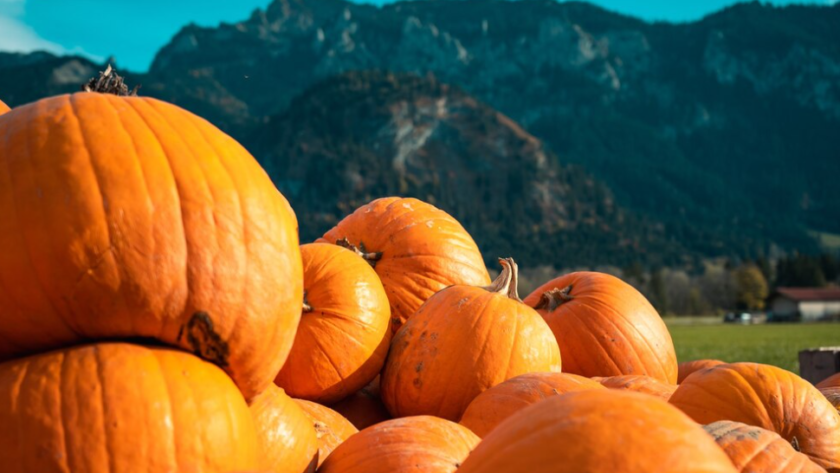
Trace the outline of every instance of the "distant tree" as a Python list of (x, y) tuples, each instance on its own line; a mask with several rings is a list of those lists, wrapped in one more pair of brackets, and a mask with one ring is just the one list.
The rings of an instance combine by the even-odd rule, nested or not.
[(761, 272), (767, 282), (770, 283), (774, 280), (773, 268), (767, 257), (761, 256), (754, 262)]
[(765, 301), (769, 292), (768, 283), (758, 266), (752, 264), (747, 265), (743, 265), (735, 271), (736, 297), (736, 301), (739, 308), (750, 310), (759, 310), (764, 308)]
[(836, 255), (829, 253), (825, 253), (820, 256), (820, 267), (827, 282), (837, 282), (840, 275), (840, 260)]
[(826, 278), (818, 258), (797, 253), (785, 258), (779, 260), (776, 272), (776, 286), (801, 287), (821, 287), (826, 285)]
[(699, 286), (702, 299), (706, 300), (713, 309), (721, 310), (719, 309), (728, 310), (733, 308), (735, 304), (735, 291), (733, 279), (730, 272), (720, 265), (708, 265), (704, 273), (699, 282)]
[(661, 315), (669, 314), (669, 307), (667, 293), (662, 269), (656, 269), (652, 271), (648, 286), (651, 302)]

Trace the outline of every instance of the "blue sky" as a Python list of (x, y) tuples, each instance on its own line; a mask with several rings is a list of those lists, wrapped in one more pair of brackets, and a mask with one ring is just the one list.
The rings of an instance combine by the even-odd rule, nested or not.
[[(0, 0), (0, 51), (20, 51), (25, 52), (42, 49), (58, 53), (79, 53), (100, 61), (111, 55), (116, 56), (119, 66), (142, 72), (147, 69), (156, 51), (168, 41), (183, 25), (193, 22), (201, 25), (212, 26), (222, 21), (233, 22), (247, 18), (254, 9), (266, 6), (270, 0)], [(595, 0), (591, 2), (609, 9), (651, 20), (691, 21), (736, 2), (732, 0)], [(773, 0), (776, 5), (795, 3), (832, 4), (839, 0)], [(372, 0), (364, 3), (388, 4), (388, 0)]]

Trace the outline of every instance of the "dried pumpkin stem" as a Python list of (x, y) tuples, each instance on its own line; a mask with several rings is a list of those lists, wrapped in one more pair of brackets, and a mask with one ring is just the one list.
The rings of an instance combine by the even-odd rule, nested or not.
[(498, 277), (488, 286), (484, 287), (487, 291), (506, 295), (513, 300), (521, 301), (518, 292), (518, 266), (512, 258), (499, 258), (499, 262), (502, 266), (502, 271)]
[(137, 96), (138, 87), (134, 87), (131, 91), (126, 84), (123, 77), (117, 74), (109, 63), (105, 71), (101, 71), (98, 77), (91, 79), (81, 87), (81, 91), (111, 94), (121, 96)]
[(304, 291), (304, 295), (303, 302), (302, 311), (305, 313), (312, 312), (313, 310), (312, 306), (308, 303), (307, 296), (307, 291)]
[(358, 247), (354, 245), (346, 238), (342, 238), (336, 241), (336, 245), (349, 249), (357, 254), (367, 261), (371, 266), (375, 268), (376, 264), (382, 257), (382, 252), (368, 252), (363, 242)]
[(570, 294), (574, 286), (570, 285), (564, 288), (555, 288), (545, 292), (542, 294), (538, 303), (534, 308), (537, 310), (547, 309), (550, 313), (563, 304), (574, 299), (574, 297)]

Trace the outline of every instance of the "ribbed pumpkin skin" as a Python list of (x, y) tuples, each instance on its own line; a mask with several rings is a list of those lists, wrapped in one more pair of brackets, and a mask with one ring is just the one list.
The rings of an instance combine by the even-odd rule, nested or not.
[(351, 437), (336, 449), (320, 468), (318, 473), (454, 473), (469, 454), (480, 442), (480, 438), (461, 425), (442, 419), (430, 416), (416, 416), (390, 420), (368, 428)]
[(570, 392), (595, 389), (600, 390), (605, 389), (597, 381), (567, 373), (550, 373), (531, 373), (520, 375), (490, 388), (477, 396), (469, 405), (460, 420), (460, 424), (468, 428), (478, 436), (483, 438), (503, 421), (529, 406), (550, 397)]
[(739, 472), (753, 473), (825, 473), (826, 470), (814, 463), (805, 455), (796, 451), (790, 443), (774, 432), (757, 427), (737, 422), (725, 421), (719, 421), (703, 427), (711, 435), (732, 461)]
[(538, 310), (548, 323), (557, 339), (564, 362), (564, 371), (588, 377), (601, 376), (605, 377), (635, 374), (651, 376), (669, 384), (675, 384), (677, 380), (677, 360), (671, 336), (660, 316), (643, 295), (630, 285), (611, 275), (594, 272), (575, 272), (557, 278), (541, 286), (523, 300), (529, 307), (536, 307), (544, 293), (555, 289), (560, 290), (571, 287), (570, 294), (572, 298), (552, 311), (545, 309)]
[(819, 390), (828, 401), (840, 412), (840, 387), (831, 387), (827, 388), (820, 388)]
[(10, 107), (8, 107), (1, 99), (0, 101), (0, 115), (2, 115), (9, 111), (10, 111)]
[(816, 387), (821, 389), (824, 388), (840, 388), (840, 373), (837, 373), (818, 383)]
[(605, 387), (611, 389), (631, 391), (658, 397), (667, 402), (676, 390), (678, 386), (671, 384), (667, 384), (649, 376), (633, 375), (626, 375), (624, 376), (618, 376), (602, 378), (598, 379), (598, 382)]
[(303, 313), (289, 358), (274, 381), (294, 397), (324, 403), (336, 402), (361, 389), (380, 373), (385, 361), (391, 336), (389, 302), (378, 276), (372, 267), (363, 259), (350, 250), (331, 244), (316, 243), (301, 246), (304, 269), (304, 287), (308, 304), (313, 310)]
[(249, 406), (252, 414), (261, 448), (261, 465), (270, 471), (277, 473), (314, 473), (318, 462), (318, 442), (313, 423), (310, 418), (297, 403), (280, 388), (275, 386), (269, 386), (266, 390), (255, 398)]
[(840, 415), (815, 387), (795, 374), (773, 366), (751, 363), (735, 363), (721, 365), (694, 373), (683, 382), (669, 401), (702, 425), (724, 420), (739, 422), (773, 431), (789, 442), (797, 441), (800, 451), (829, 471), (840, 471)]
[(361, 430), (370, 426), (383, 422), (392, 418), (387, 409), (381, 401), (380, 390), (379, 377), (377, 377), (367, 386), (345, 399), (331, 406), (331, 408), (340, 414), (353, 424), (357, 429)]
[(319, 240), (333, 243), (345, 237), (354, 246), (364, 245), (366, 252), (381, 252), (381, 258), (375, 263), (375, 270), (380, 277), (390, 302), (393, 333), (429, 298), (440, 289), (456, 284), (481, 286), (489, 284), (490, 278), (478, 248), (472, 238), (457, 221), (445, 212), (417, 199), (390, 197), (378, 199), (358, 209), (339, 223)]
[(253, 421), (244, 399), (228, 376), (217, 367), (181, 351), (119, 343), (105, 343), (77, 347), (6, 362), (0, 365), (0, 467), (4, 473), (39, 473), (57, 471), (104, 473), (137, 471), (150, 473), (178, 471), (209, 472), (256, 469), (258, 465), (258, 444)]
[(531, 308), (505, 294), (488, 291), (485, 287), (453, 286), (434, 294), (408, 321), (394, 337), (381, 381), (382, 399), (391, 414), (397, 417), (432, 415), (457, 422), (473, 399), (487, 389), (513, 377), (530, 372), (560, 372), (561, 358), (554, 336), (544, 320)]
[(333, 450), (353, 435), (359, 431), (348, 420), (333, 410), (325, 406), (310, 401), (295, 399), (295, 401), (309, 417), (312, 422), (315, 429), (318, 442), (318, 466), (320, 467)]
[(487, 435), (462, 465), (458, 473), (663, 473), (736, 473), (731, 461), (702, 428), (672, 406), (657, 398), (636, 393), (604, 389), (573, 392), (548, 398), (525, 409), (505, 421)]
[(703, 359), (699, 360), (696, 360), (678, 363), (678, 376), (677, 383), (680, 384), (690, 375), (695, 372), (700, 370), (709, 368), (726, 363), (722, 361), (711, 359)]
[(125, 97), (93, 93), (79, 93), (45, 99), (16, 109), (0, 117), (0, 216), (0, 314), (0, 359), (66, 346), (88, 340), (145, 337), (186, 349), (225, 368), (249, 400), (274, 380), (291, 348), (299, 318), (303, 291), (296, 218), (291, 208), (247, 150), (207, 122), (175, 106), (149, 98)]

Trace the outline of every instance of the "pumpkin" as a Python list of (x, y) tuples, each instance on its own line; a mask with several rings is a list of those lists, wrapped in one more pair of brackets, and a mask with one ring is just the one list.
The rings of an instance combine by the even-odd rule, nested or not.
[(830, 388), (819, 388), (821, 393), (840, 413), (840, 387), (832, 387)]
[(737, 422), (725, 421), (719, 421), (703, 427), (711, 435), (732, 461), (739, 472), (760, 473), (825, 473), (826, 470), (814, 463), (806, 456), (796, 451), (791, 444), (774, 432), (757, 427)]
[(751, 363), (731, 363), (696, 372), (685, 380), (671, 397), (670, 402), (702, 425), (724, 420), (729, 420), (763, 428), (777, 433), (818, 464), (830, 471), (840, 472), (840, 415), (815, 387), (795, 374), (773, 366)]
[(43, 99), (0, 116), (0, 270), (0, 360), (99, 339), (149, 338), (188, 350), (225, 369), (249, 400), (270, 384), (282, 366), (292, 345), (302, 306), (302, 273), (295, 214), (253, 157), (241, 145), (204, 120), (180, 108), (155, 99), (85, 92)]
[(291, 396), (323, 403), (336, 402), (361, 389), (379, 374), (384, 364), (390, 341), (390, 310), (387, 297), (378, 276), (371, 266), (353, 252), (338, 246), (321, 242), (301, 246), (304, 271), (304, 308), (293, 346), (287, 361), (275, 379), (276, 384), (284, 388)]
[(380, 378), (378, 375), (369, 385), (345, 399), (331, 406), (331, 408), (340, 414), (352, 423), (357, 429), (361, 430), (375, 424), (391, 419), (390, 414), (382, 402), (380, 396)]
[(678, 375), (677, 384), (681, 383), (691, 374), (700, 370), (709, 368), (726, 363), (722, 361), (711, 359), (702, 359), (685, 362), (678, 363)]
[(544, 399), (569, 392), (594, 389), (599, 390), (605, 389), (597, 381), (567, 373), (530, 373), (517, 376), (490, 388), (478, 395), (469, 405), (459, 422), (480, 437), (484, 437), (503, 421), (525, 408)]
[(314, 402), (299, 399), (295, 399), (295, 401), (309, 417), (315, 430), (318, 443), (318, 466), (320, 467), (334, 449), (358, 431), (350, 422), (338, 413), (327, 407)]
[(737, 473), (731, 461), (702, 428), (681, 412), (661, 399), (636, 393), (604, 389), (573, 392), (551, 397), (526, 408), (503, 422), (485, 437), (462, 465), (457, 473), (650, 473)]
[(840, 388), (840, 373), (836, 373), (820, 382), (815, 386), (820, 389), (825, 388)]
[(469, 454), (479, 443), (480, 439), (466, 428), (453, 422), (430, 416), (416, 416), (390, 420), (373, 426), (358, 433), (336, 448), (318, 471), (322, 473), (376, 473), (409, 472), (454, 473)]
[(597, 381), (605, 387), (611, 389), (626, 390), (656, 396), (666, 401), (668, 401), (677, 388), (677, 385), (667, 384), (649, 376), (633, 375), (625, 375), (623, 376), (616, 376), (597, 379)]
[(313, 423), (310, 418), (297, 403), (280, 388), (275, 386), (270, 386), (250, 403), (250, 407), (261, 448), (262, 465), (269, 470), (278, 473), (314, 473), (318, 462), (318, 442)]
[(322, 241), (341, 244), (358, 252), (374, 267), (382, 282), (390, 302), (393, 333), (427, 300), (438, 291), (452, 285), (488, 285), (490, 279), (482, 257), (473, 239), (455, 219), (445, 212), (417, 199), (391, 197), (378, 199), (356, 210), (323, 236)]
[(0, 102), (0, 115), (5, 114), (5, 113), (10, 111), (11, 110), (1, 99)]
[(244, 398), (230, 379), (221, 369), (190, 354), (166, 348), (152, 348), (124, 343), (104, 343), (75, 347), (0, 363), (0, 461), (4, 473), (61, 471), (96, 473), (130, 471), (156, 472), (185, 471), (207, 472), (257, 469), (259, 449), (254, 424)]
[(538, 288), (523, 301), (536, 309), (545, 319), (556, 336), (564, 362), (564, 371), (588, 377), (601, 376), (605, 377), (636, 374), (650, 376), (669, 384), (675, 384), (677, 379), (677, 361), (672, 339), (661, 317), (643, 295), (630, 285), (611, 275), (594, 272), (575, 272), (555, 279)]
[(518, 269), (512, 258), (499, 260), (504, 269), (490, 287), (453, 286), (436, 293), (413, 315), (392, 340), (391, 349), (382, 377), (382, 399), (391, 414), (396, 417), (431, 415), (454, 421), (458, 421), (471, 401), (485, 390), (506, 380), (525, 373), (560, 371), (561, 361), (556, 341), (545, 321), (532, 309), (521, 302), (517, 294)]

